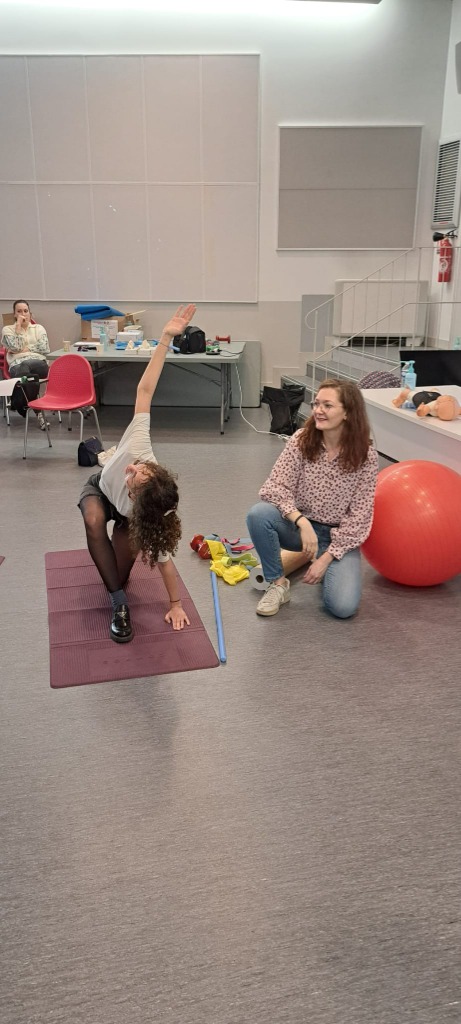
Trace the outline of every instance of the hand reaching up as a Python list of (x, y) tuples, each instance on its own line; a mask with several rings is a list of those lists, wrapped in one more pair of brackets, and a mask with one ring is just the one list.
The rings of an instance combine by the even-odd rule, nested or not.
[(171, 338), (182, 334), (192, 319), (196, 311), (196, 307), (193, 303), (186, 306), (179, 306), (172, 318), (167, 323), (163, 329), (163, 334)]

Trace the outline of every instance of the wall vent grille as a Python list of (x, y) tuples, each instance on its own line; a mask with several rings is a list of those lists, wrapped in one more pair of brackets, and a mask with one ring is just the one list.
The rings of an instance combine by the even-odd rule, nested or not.
[(439, 148), (435, 187), (432, 229), (447, 230), (458, 227), (461, 183), (460, 176), (460, 160), (461, 140), (460, 138), (440, 143)]

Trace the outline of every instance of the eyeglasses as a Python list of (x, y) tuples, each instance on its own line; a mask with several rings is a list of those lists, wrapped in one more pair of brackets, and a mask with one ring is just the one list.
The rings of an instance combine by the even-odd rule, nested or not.
[(318, 400), (313, 400), (310, 404), (311, 409), (316, 411), (320, 409), (331, 410), (338, 409), (340, 406), (336, 406), (330, 402), (326, 401), (327, 402), (322, 402)]

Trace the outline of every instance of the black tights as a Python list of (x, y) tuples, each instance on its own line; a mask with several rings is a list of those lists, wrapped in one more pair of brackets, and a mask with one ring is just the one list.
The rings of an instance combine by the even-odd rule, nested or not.
[(114, 525), (112, 539), (108, 536), (105, 512), (103, 500), (97, 496), (89, 495), (81, 499), (80, 506), (84, 521), (89, 552), (107, 589), (111, 593), (124, 589), (127, 582), (136, 557), (129, 542), (128, 524)]

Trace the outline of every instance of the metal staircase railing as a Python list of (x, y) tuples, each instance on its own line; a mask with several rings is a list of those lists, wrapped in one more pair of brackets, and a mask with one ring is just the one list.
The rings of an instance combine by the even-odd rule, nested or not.
[[(433, 277), (434, 246), (410, 249), (385, 263), (375, 271), (354, 282), (308, 312), (303, 320), (309, 335), (304, 337), (308, 340), (306, 378), (310, 376), (313, 390), (331, 371), (327, 367), (338, 350), (352, 352), (357, 367), (356, 355), (361, 355), (363, 368), (370, 369), (373, 364), (385, 364), (388, 369), (395, 371), (401, 364), (395, 348), (402, 347), (438, 347), (440, 339), (452, 335), (457, 305), (461, 305), (461, 301), (444, 297), (448, 294), (461, 294), (459, 246), (453, 248), (455, 275), (451, 284), (442, 283), (432, 287), (440, 289), (440, 298), (415, 298), (392, 305), (389, 301), (394, 289), (415, 285), (415, 295), (423, 294), (422, 286), (431, 287), (429, 283)], [(344, 296), (348, 296), (348, 311), (354, 327), (353, 334), (334, 335), (335, 313)], [(377, 311), (385, 302), (389, 306), (378, 316), (367, 317), (368, 305), (373, 305)], [(405, 330), (389, 331), (392, 320), (400, 327), (411, 307), (415, 315), (406, 318)], [(380, 285), (386, 287), (386, 295), (380, 294)], [(414, 329), (407, 331), (408, 321), (412, 321)], [(358, 320), (361, 309), (365, 315), (362, 321)], [(453, 332), (461, 334), (461, 327)], [(370, 299), (367, 291), (373, 292)], [(325, 374), (319, 377), (319, 370)]]

